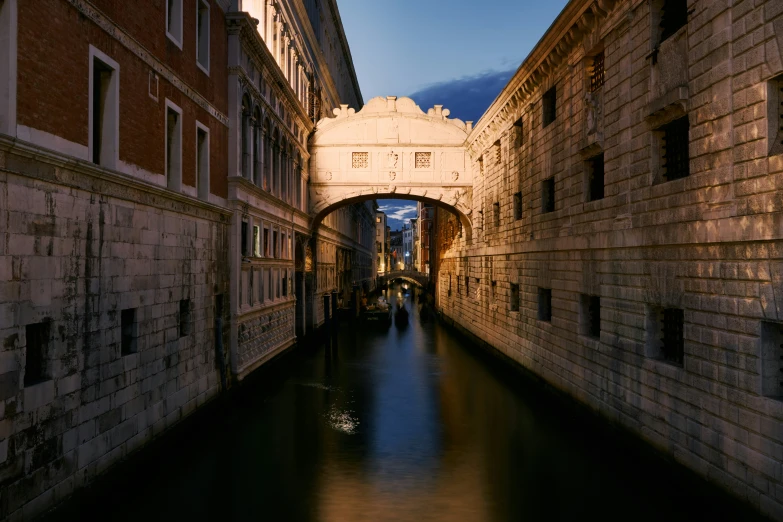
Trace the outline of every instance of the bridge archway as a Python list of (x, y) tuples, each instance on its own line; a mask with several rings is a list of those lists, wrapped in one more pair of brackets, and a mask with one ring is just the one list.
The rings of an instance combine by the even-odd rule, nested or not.
[(311, 225), (316, 228), (327, 214), (344, 205), (374, 199), (405, 199), (427, 202), (450, 211), (460, 219), (467, 239), (472, 237), (472, 200), (473, 170), (465, 143), (472, 126), (457, 119), (449, 119), (449, 110), (437, 105), (425, 113), (409, 98), (379, 97), (370, 100), (359, 113), (345, 105), (333, 110), (335, 118), (325, 118), (318, 122), (310, 146), (311, 155), (309, 180)]

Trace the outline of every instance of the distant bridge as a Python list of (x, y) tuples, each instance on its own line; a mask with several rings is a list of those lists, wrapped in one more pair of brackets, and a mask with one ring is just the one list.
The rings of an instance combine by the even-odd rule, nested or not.
[(412, 270), (397, 270), (388, 272), (379, 276), (381, 284), (387, 283), (396, 279), (402, 279), (422, 287), (426, 287), (430, 280), (429, 274)]

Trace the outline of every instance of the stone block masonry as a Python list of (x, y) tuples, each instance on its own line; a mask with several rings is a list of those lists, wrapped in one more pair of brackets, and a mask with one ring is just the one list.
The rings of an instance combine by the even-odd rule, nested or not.
[(439, 248), (437, 307), (453, 321), (552, 384), (775, 519), (783, 520), (783, 348), (783, 242), (778, 185), (783, 166), (779, 140), (783, 12), (778, 1), (738, 2), (690, 1), (686, 17), (673, 15), (674, 3), (629, 1), (570, 2), (467, 139), (474, 167), (472, 240), (458, 235), (454, 217), (439, 210), (436, 242)]
[(228, 212), (153, 188), (123, 182), (118, 176), (91, 168), (65, 167), (56, 162), (30, 161), (26, 155), (41, 151), (13, 149), (0, 153), (0, 344), (0, 404), (2, 435), (0, 446), (0, 479), (4, 484), (0, 518), (28, 518), (53, 505), (219, 393), (220, 379), (215, 347), (215, 300), (228, 290), (227, 253)]

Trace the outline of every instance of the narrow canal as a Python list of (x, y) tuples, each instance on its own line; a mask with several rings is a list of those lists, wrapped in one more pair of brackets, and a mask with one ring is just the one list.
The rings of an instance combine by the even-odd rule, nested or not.
[(616, 433), (577, 407), (563, 401), (514, 369), (465, 342), (456, 332), (432, 320), (422, 321), (410, 295), (405, 297), (407, 309), (412, 311), (409, 327), (373, 331), (345, 322), (318, 347), (296, 350), (263, 369), (229, 401), (221, 401), (181, 426), (51, 515), (50, 519), (155, 520), (376, 521), (521, 521), (576, 520), (633, 521), (756, 520), (755, 516), (715, 488), (654, 456), (647, 448)]

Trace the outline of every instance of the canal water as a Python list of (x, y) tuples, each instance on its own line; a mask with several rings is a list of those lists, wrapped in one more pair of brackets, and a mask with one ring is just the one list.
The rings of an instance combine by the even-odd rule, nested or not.
[[(433, 320), (423, 321), (411, 296), (402, 296), (411, 315), (408, 328), (370, 329), (349, 322), (322, 336), (321, 346), (297, 349), (264, 368), (229, 399), (218, 401), (122, 465), (50, 515), (50, 520), (184, 520), (353, 521), (634, 521), (757, 520), (756, 516), (715, 488), (657, 456), (645, 446), (613, 430), (584, 411), (543, 388), (516, 369), (469, 344), (453, 330)], [(394, 304), (399, 287), (389, 291)]]

